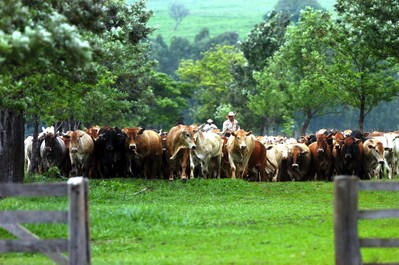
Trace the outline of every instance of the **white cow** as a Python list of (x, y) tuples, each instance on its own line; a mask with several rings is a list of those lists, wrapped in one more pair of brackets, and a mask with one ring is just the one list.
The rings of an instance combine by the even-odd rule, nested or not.
[[(26, 169), (27, 173), (31, 173), (31, 162), (32, 154), (33, 140), (33, 136), (28, 136), (24, 141), (24, 152), (26, 165)], [(50, 133), (54, 133), (54, 131), (55, 131), (53, 126), (49, 126), (51, 127), (42, 127), (42, 132), (40, 132), (38, 136), (39, 142), (39, 149), (41, 144), (40, 140), (45, 134)], [(40, 156), (38, 155), (37, 159), (41, 160), (40, 159)]]
[(199, 127), (194, 136), (194, 140), (197, 148), (190, 151), (190, 179), (194, 178), (194, 170), (196, 166), (201, 166), (201, 170), (203, 178), (210, 178), (215, 177), (220, 178), (221, 166), (222, 153), (222, 149), (223, 143), (220, 135), (211, 131), (203, 132)]
[(270, 179), (274, 182), (278, 180), (279, 170), (281, 166), (282, 158), (282, 151), (276, 146), (278, 145), (266, 145), (267, 155), (266, 174), (267, 172), (268, 178), (269, 179)]
[(366, 175), (369, 179), (374, 178), (381, 178), (383, 169), (386, 169), (388, 173), (388, 177), (391, 179), (392, 177), (390, 168), (385, 157), (385, 149), (383, 144), (379, 139), (374, 138), (366, 140), (363, 144), (363, 149), (364, 153), (363, 158), (363, 167)]
[(385, 157), (389, 166), (391, 170), (394, 175), (398, 175), (399, 173), (399, 135), (396, 133), (390, 132), (392, 133), (384, 133), (384, 135), (379, 137), (373, 137), (382, 141), (384, 145), (385, 153)]

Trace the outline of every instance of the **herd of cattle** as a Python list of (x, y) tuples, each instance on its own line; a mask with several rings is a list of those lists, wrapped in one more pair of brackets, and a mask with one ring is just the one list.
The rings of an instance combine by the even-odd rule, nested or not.
[[(54, 131), (53, 127), (43, 129), (38, 138), (40, 148), (38, 156), (40, 172), (45, 172), (51, 167), (57, 167), (65, 177), (82, 176), (91, 178), (142, 177), (149, 179), (159, 178), (172, 180), (179, 178), (184, 181), (195, 177), (212, 178), (239, 178), (254, 181), (297, 181), (318, 180), (331, 181), (334, 175), (356, 175), (362, 179), (379, 178), (397, 176), (399, 168), (399, 132), (384, 133), (380, 132), (364, 133), (357, 131), (331, 131), (323, 129), (314, 134), (305, 136), (298, 140), (292, 138), (263, 136), (254, 136), (251, 131), (240, 130), (231, 134), (228, 138), (221, 136), (218, 131), (202, 132), (202, 126), (178, 124), (170, 129), (166, 134), (138, 127), (131, 128), (105, 127), (94, 126), (84, 130), (69, 131), (61, 134)], [(25, 158), (29, 172), (32, 155), (33, 136), (25, 138)]]

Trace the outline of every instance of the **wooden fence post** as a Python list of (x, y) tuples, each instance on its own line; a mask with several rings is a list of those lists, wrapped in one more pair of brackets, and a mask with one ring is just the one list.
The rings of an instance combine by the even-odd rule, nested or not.
[(69, 247), (69, 265), (86, 265), (91, 264), (90, 247), (89, 222), (88, 195), (88, 180), (82, 177), (75, 177), (68, 180), (69, 210)]
[(358, 195), (357, 186), (358, 178), (355, 176), (338, 176), (334, 178), (334, 224), (335, 246), (335, 265), (358, 265), (362, 264), (358, 237), (357, 222), (358, 200)]

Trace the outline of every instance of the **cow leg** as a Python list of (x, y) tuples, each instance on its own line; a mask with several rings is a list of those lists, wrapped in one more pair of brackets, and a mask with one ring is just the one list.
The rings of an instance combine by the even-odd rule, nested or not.
[(232, 158), (229, 154), (228, 157), (231, 170), (231, 177), (232, 179), (236, 179), (236, 167)]
[(195, 166), (194, 159), (193, 155), (190, 155), (190, 179), (194, 179), (194, 174)]
[(221, 155), (220, 155), (216, 157), (216, 167), (215, 165), (217, 172), (217, 179), (220, 179), (221, 175), (221, 171), (222, 157)]
[(186, 181), (187, 179), (187, 175), (186, 171), (187, 167), (187, 163), (189, 162), (189, 150), (187, 149), (185, 149), (183, 153), (183, 157), (181, 163), (181, 179), (182, 181)]

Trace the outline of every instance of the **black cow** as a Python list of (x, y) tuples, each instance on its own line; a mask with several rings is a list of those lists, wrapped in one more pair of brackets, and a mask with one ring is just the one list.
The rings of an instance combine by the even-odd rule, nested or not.
[(47, 172), (50, 167), (57, 167), (61, 172), (62, 176), (68, 177), (71, 170), (71, 164), (68, 152), (64, 142), (61, 138), (57, 133), (48, 133), (43, 136), (44, 138), (40, 146), (40, 154), (43, 172)]
[(118, 127), (110, 127), (106, 126), (101, 128), (99, 132), (99, 136), (95, 143), (94, 155), (93, 159), (98, 161), (94, 163), (98, 169), (98, 173), (100, 178), (109, 177), (123, 177), (127, 175), (126, 168), (126, 154), (127, 146), (128, 142), (126, 137)]
[(363, 152), (363, 145), (361, 140), (355, 138), (351, 136), (344, 139), (344, 143), (342, 147), (343, 170), (343, 175), (355, 175), (362, 179), (364, 174), (362, 166)]

